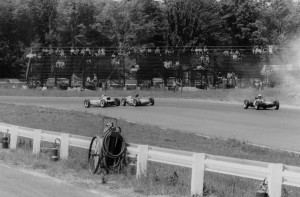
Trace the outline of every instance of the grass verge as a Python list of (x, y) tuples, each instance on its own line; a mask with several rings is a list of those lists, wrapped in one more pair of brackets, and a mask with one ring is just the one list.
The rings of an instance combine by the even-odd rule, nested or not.
[[(19, 149), (11, 154), (0, 152), (0, 159), (7, 162), (15, 162), (23, 164), (36, 170), (40, 170), (54, 177), (66, 180), (70, 182), (85, 185), (90, 188), (97, 188), (100, 183), (105, 183), (110, 190), (116, 191), (125, 188), (132, 190), (139, 195), (154, 195), (159, 194), (173, 196), (190, 196), (190, 189), (191, 173), (190, 169), (156, 163), (150, 163), (147, 177), (138, 181), (135, 178), (135, 170), (130, 166), (126, 169), (124, 174), (113, 174), (106, 177), (92, 176), (87, 172), (87, 150), (71, 148), (69, 160), (61, 161), (57, 163), (50, 162), (46, 152), (37, 157), (33, 156), (25, 145), (20, 140), (19, 145), (25, 149)], [(224, 140), (216, 138), (209, 139), (191, 134), (184, 133), (174, 130), (163, 130), (155, 126), (141, 125), (120, 120), (119, 119), (118, 124), (122, 129), (122, 134), (127, 142), (135, 143), (196, 152), (203, 152), (208, 154), (219, 155), (237, 158), (254, 160), (291, 165), (300, 166), (299, 154), (290, 153), (252, 146), (246, 143), (234, 139)], [(8, 104), (0, 104), (0, 122), (52, 131), (64, 132), (86, 136), (90, 136), (101, 135), (102, 121), (102, 116), (82, 112), (68, 111), (46, 108), (30, 106), (19, 106)], [(260, 182), (249, 179), (205, 172), (205, 195), (208, 196), (213, 193), (217, 196), (228, 197), (254, 196)], [(285, 187), (289, 197), (294, 196), (299, 196), (300, 188)]]
[(65, 97), (96, 97), (104, 94), (112, 96), (122, 97), (134, 94), (134, 93), (139, 92), (140, 95), (145, 96), (150, 96), (156, 98), (189, 98), (210, 100), (223, 101), (234, 101), (241, 102), (245, 99), (254, 98), (255, 95), (259, 93), (263, 94), (266, 97), (272, 99), (278, 99), (282, 103), (294, 105), (300, 105), (300, 96), (299, 91), (300, 87), (288, 87), (282, 88), (278, 87), (276, 88), (267, 88), (263, 90), (258, 91), (252, 88), (238, 89), (213, 89), (193, 91), (185, 91), (183, 92), (179, 91), (175, 92), (171, 91), (166, 91), (159, 89), (149, 89), (138, 91), (134, 90), (130, 90), (124, 91), (119, 89), (104, 91), (93, 91), (89, 90), (83, 91), (70, 91), (54, 89), (50, 89), (44, 92), (39, 89), (26, 89), (28, 90), (5, 88), (0, 88), (0, 96), (34, 96)]

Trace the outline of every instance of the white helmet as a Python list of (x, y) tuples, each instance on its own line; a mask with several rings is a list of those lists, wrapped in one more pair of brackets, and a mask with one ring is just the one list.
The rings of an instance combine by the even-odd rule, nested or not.
[(263, 97), (261, 96), (263, 95), (259, 94), (258, 93), (257, 98), (261, 99)]

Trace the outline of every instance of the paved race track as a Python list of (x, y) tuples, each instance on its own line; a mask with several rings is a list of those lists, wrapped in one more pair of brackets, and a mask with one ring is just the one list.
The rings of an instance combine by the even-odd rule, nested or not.
[(190, 132), (202, 135), (212, 136), (226, 138), (234, 138), (246, 141), (260, 145), (268, 146), (276, 148), (300, 151), (300, 109), (292, 109), (283, 105), (278, 111), (273, 109), (265, 110), (257, 110), (249, 108), (248, 110), (243, 109), (242, 104), (232, 103), (226, 103), (206, 101), (191, 99), (175, 99), (159, 98), (155, 99), (155, 106), (143, 106), (139, 107), (125, 106), (101, 108), (97, 107), (85, 109), (83, 105), (84, 98), (56, 97), (0, 97), (0, 102), (5, 103), (27, 104), (51, 107), (62, 109), (75, 110), (89, 112), (95, 114), (100, 114), (118, 118), (122, 118), (129, 121), (157, 125), (163, 128), (170, 128), (180, 130), (184, 132)]

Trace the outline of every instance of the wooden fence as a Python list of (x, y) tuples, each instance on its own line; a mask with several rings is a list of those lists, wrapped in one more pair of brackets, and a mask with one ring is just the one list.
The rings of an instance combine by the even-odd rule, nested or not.
[[(130, 157), (137, 157), (137, 166), (136, 177), (139, 178), (147, 173), (147, 162), (150, 161), (190, 168), (192, 169), (191, 184), (191, 195), (203, 195), (204, 172), (206, 171), (230, 175), (258, 180), (264, 180), (266, 177), (268, 181), (269, 197), (281, 197), (282, 185), (286, 185), (300, 187), (300, 167), (249, 160), (232, 158), (192, 152), (175, 150), (151, 146), (146, 145), (130, 144), (126, 147)], [(2, 123), (0, 123), (0, 132), (8, 132), (10, 135), (10, 149), (17, 149), (18, 136), (33, 139), (33, 154), (39, 154), (41, 141), (54, 142), (58, 137), (61, 141), (60, 150), (60, 158), (65, 159), (68, 157), (69, 147), (70, 146), (88, 149), (92, 138), (78, 135), (28, 128)]]

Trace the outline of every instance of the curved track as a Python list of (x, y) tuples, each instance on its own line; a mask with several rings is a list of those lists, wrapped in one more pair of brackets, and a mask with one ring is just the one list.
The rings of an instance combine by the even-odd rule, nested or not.
[(175, 99), (159, 98), (155, 99), (155, 106), (141, 106), (139, 107), (125, 106), (101, 108), (97, 107), (85, 109), (83, 105), (84, 98), (56, 97), (0, 97), (0, 102), (5, 103), (10, 103), (32, 105), (37, 105), (62, 109), (81, 111), (124, 119), (134, 122), (156, 125), (163, 128), (167, 128), (179, 130), (183, 132), (190, 132), (202, 135), (226, 138), (235, 138), (241, 140), (246, 141), (260, 145), (289, 150), (300, 151), (300, 110), (282, 106), (278, 111), (273, 109), (256, 111), (250, 108), (246, 110), (242, 108), (242, 104), (232, 103), (226, 103), (206, 101), (190, 99)]

